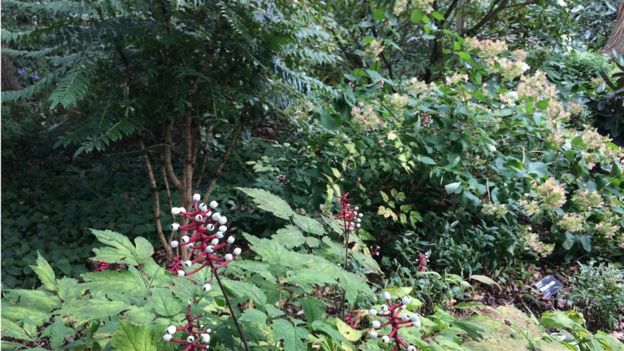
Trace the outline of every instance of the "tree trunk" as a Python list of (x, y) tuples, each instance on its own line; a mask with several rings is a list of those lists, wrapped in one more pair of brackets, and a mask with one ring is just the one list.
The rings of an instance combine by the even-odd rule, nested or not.
[(14, 66), (10, 59), (5, 56), (7, 55), (2, 55), (0, 59), (1, 59), (1, 88), (0, 86), (1, 91), (20, 90), (21, 86), (16, 76), (16, 71)]
[(620, 4), (618, 8), (617, 17), (611, 34), (607, 42), (601, 51), (610, 55), (614, 50), (620, 54), (624, 54), (624, 0), (621, 0)]

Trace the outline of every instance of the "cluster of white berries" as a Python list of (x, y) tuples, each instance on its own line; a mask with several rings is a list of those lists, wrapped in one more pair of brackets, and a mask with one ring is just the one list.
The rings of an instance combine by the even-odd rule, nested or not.
[[(235, 236), (229, 236), (224, 240), (228, 228), (226, 225), (228, 218), (215, 210), (220, 205), (214, 200), (207, 204), (198, 202), (202, 199), (200, 194), (193, 194), (193, 210), (189, 212), (183, 207), (173, 207), (171, 213), (175, 216), (179, 215), (188, 220), (188, 224), (173, 223), (170, 228), (175, 232), (182, 232), (187, 233), (178, 239), (170, 242), (172, 248), (184, 247), (190, 250), (195, 258), (181, 262), (175, 267), (171, 268), (180, 277), (191, 275), (210, 265), (211, 271), (211, 281), (202, 286), (205, 291), (211, 291), (212, 274), (215, 270), (225, 266), (242, 253), (242, 249), (237, 247), (221, 257), (215, 255), (224, 250), (235, 242)], [(201, 262), (199, 267), (189, 272), (183, 268), (189, 268)]]
[[(209, 345), (211, 338), (210, 333), (212, 329), (207, 329), (201, 332), (196, 332), (189, 330), (189, 326), (184, 326), (179, 328), (174, 325), (170, 325), (163, 336), (163, 340), (167, 342), (171, 342), (186, 346), (185, 350), (196, 350), (209, 349)], [(175, 339), (174, 334), (179, 331), (186, 331), (187, 335), (185, 339)]]
[(363, 213), (359, 212), (359, 206), (352, 207), (347, 193), (341, 196), (339, 200), (340, 212), (336, 215), (337, 219), (342, 221), (342, 225), (344, 230), (347, 235), (356, 231), (361, 227)]
[[(387, 303), (381, 305), (379, 310), (372, 308), (368, 311), (368, 315), (374, 318), (380, 317), (387, 318), (386, 322), (382, 322), (376, 319), (371, 322), (372, 329), (369, 333), (369, 337), (373, 339), (380, 338), (383, 343), (390, 343), (393, 339), (395, 344), (395, 349), (403, 348), (409, 351), (417, 351), (416, 347), (412, 345), (408, 345), (398, 334), (398, 330), (405, 327), (413, 327), (417, 328), (421, 327), (421, 321), (419, 316), (414, 313), (409, 313), (406, 309), (410, 302), (410, 298), (406, 296), (402, 297), (400, 302), (392, 304), (391, 293), (386, 291), (381, 295)], [(378, 330), (387, 326), (391, 326), (391, 331), (385, 335), (381, 335)]]

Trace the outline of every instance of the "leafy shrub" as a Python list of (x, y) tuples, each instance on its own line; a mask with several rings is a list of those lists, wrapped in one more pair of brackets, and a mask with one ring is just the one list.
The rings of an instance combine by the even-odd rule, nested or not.
[(621, 319), (624, 314), (624, 271), (612, 264), (596, 264), (592, 263), (585, 265), (580, 263), (580, 271), (574, 276), (573, 285), (569, 294), (571, 300), (575, 307), (580, 310), (587, 319), (590, 330), (612, 330)]

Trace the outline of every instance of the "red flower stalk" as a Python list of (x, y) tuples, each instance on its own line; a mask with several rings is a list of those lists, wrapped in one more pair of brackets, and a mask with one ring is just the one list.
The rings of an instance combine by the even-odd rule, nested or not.
[[(190, 276), (209, 266), (212, 273), (210, 279), (204, 286), (204, 290), (211, 291), (214, 275), (217, 270), (226, 266), (237, 256), (241, 253), (241, 248), (234, 248), (231, 253), (223, 254), (235, 241), (234, 236), (229, 236), (226, 240), (222, 240), (228, 228), (225, 226), (228, 218), (215, 211), (219, 204), (215, 200), (207, 204), (199, 203), (200, 195), (196, 193), (193, 197), (193, 211), (189, 212), (183, 208), (172, 207), (172, 214), (181, 216), (190, 222), (186, 225), (181, 225), (177, 223), (172, 223), (172, 231), (187, 233), (180, 238), (181, 242), (175, 240), (171, 242), (171, 248), (184, 247), (191, 251), (191, 259), (181, 262), (177, 256), (170, 266), (170, 270), (175, 269), (178, 276)], [(200, 265), (187, 273), (183, 267), (189, 268), (197, 264)]]
[(426, 254), (422, 254), (422, 253), (419, 255), (418, 268), (420, 272), (425, 272), (427, 269), (427, 264), (428, 258)]
[(101, 272), (109, 268), (112, 264), (110, 263), (100, 261), (96, 261), (97, 266), (95, 269), (96, 272)]
[[(184, 351), (209, 349), (210, 335), (211, 329), (204, 329), (204, 326), (197, 322), (204, 315), (197, 315), (193, 316), (191, 313), (191, 307), (190, 303), (187, 307), (186, 316), (186, 324), (178, 327), (174, 325), (169, 326), (166, 330), (166, 332), (163, 337), (163, 340), (185, 346)], [(187, 336), (183, 339), (178, 339), (173, 336), (178, 332), (184, 332)]]
[[(389, 292), (384, 292), (384, 297), (387, 304), (381, 305), (381, 311), (377, 311), (374, 307), (369, 310), (369, 316), (376, 317), (383, 317), (388, 320), (382, 323), (378, 320), (373, 320), (371, 324), (372, 329), (368, 335), (373, 339), (381, 338), (384, 343), (394, 343), (393, 351), (397, 351), (403, 348), (409, 351), (414, 351), (418, 350), (415, 346), (407, 344), (398, 333), (399, 329), (409, 327), (419, 328), (421, 325), (420, 317), (416, 314), (402, 313), (410, 301), (408, 296), (403, 297), (400, 302), (393, 304)], [(380, 334), (377, 330), (388, 326), (391, 326), (391, 331), (384, 335)]]
[(342, 221), (343, 232), (348, 238), (348, 235), (356, 231), (361, 225), (361, 218), (364, 214), (358, 213), (358, 207), (352, 207), (350, 203), (352, 201), (348, 197), (350, 193), (344, 193), (340, 198), (338, 202), (339, 207), (340, 211), (336, 216), (336, 218)]

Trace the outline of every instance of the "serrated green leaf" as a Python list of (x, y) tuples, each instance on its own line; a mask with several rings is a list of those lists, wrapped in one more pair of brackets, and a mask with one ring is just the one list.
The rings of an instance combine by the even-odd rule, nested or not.
[(254, 285), (249, 283), (223, 278), (222, 281), (224, 286), (233, 293), (237, 296), (243, 296), (247, 297), (251, 299), (256, 303), (260, 305), (265, 305), (267, 300), (264, 292)]
[(308, 333), (307, 330), (296, 326), (287, 320), (283, 319), (278, 319), (273, 322), (272, 327), (273, 335), (276, 340), (283, 340), (285, 350), (301, 351), (305, 351), (306, 347), (302, 339), (306, 337)]
[(289, 249), (300, 246), (306, 243), (306, 239), (303, 234), (295, 225), (289, 225), (284, 228), (278, 230), (272, 237), (272, 239), (279, 241), (283, 246)]
[(50, 265), (41, 254), (37, 251), (37, 256), (36, 265), (30, 266), (36, 274), (39, 279), (44, 287), (46, 289), (50, 291), (57, 291), (57, 284), (54, 271)]
[(94, 320), (102, 320), (116, 315), (125, 310), (131, 309), (132, 306), (120, 301), (113, 301), (102, 298), (93, 298), (95, 299), (76, 300), (65, 303), (59, 312), (62, 316), (66, 316), (80, 324), (82, 324)]
[(276, 195), (264, 190), (256, 188), (250, 188), (238, 187), (237, 189), (243, 192), (247, 195), (251, 197), (253, 201), (259, 208), (269, 212), (279, 218), (285, 219), (287, 220), (295, 214), (295, 213), (287, 203)]
[(154, 312), (162, 316), (169, 317), (176, 315), (182, 311), (181, 305), (179, 300), (173, 296), (171, 289), (165, 288), (155, 288), (151, 290), (150, 303), (152, 307)]
[(50, 346), (54, 349), (59, 349), (63, 345), (66, 338), (74, 335), (75, 333), (74, 329), (71, 328), (64, 325), (63, 321), (60, 317), (56, 316), (53, 323), (44, 330), (41, 336), (46, 336), (50, 338)]
[(32, 338), (16, 323), (8, 319), (2, 318), (1, 325), (1, 333), (3, 338), (11, 338), (28, 341), (32, 340)]
[(92, 260), (110, 263), (121, 263), (135, 266), (145, 262), (150, 258), (153, 253), (153, 247), (143, 238), (139, 237), (135, 239), (136, 247), (132, 243), (126, 236), (109, 230), (104, 231), (92, 229), (92, 232), (100, 242), (110, 247), (98, 248), (94, 249), (96, 256)]
[(64, 277), (58, 281), (58, 288), (57, 293), (59, 297), (63, 302), (73, 300), (81, 296), (84, 291), (86, 290), (86, 286), (84, 284), (80, 284), (77, 280), (72, 278)]
[(324, 235), (325, 231), (321, 223), (316, 220), (309, 217), (297, 214), (294, 214), (293, 218), (293, 222), (300, 228), (304, 231), (316, 235)]
[(255, 309), (249, 309), (244, 311), (240, 317), (240, 321), (245, 322), (247, 322), (255, 324), (265, 324), (267, 320), (267, 315), (263, 312), (259, 310)]
[(326, 313), (325, 304), (320, 300), (316, 298), (312, 297), (307, 297), (300, 300), (299, 302), (301, 306), (304, 311), (305, 318), (308, 323), (312, 323), (316, 321), (324, 321), (326, 318)]
[(149, 324), (145, 324), (141, 326), (136, 326), (126, 321), (122, 321), (118, 326), (117, 330), (112, 337), (111, 343), (114, 350), (141, 351), (152, 351), (156, 350), (156, 343), (151, 330)]

